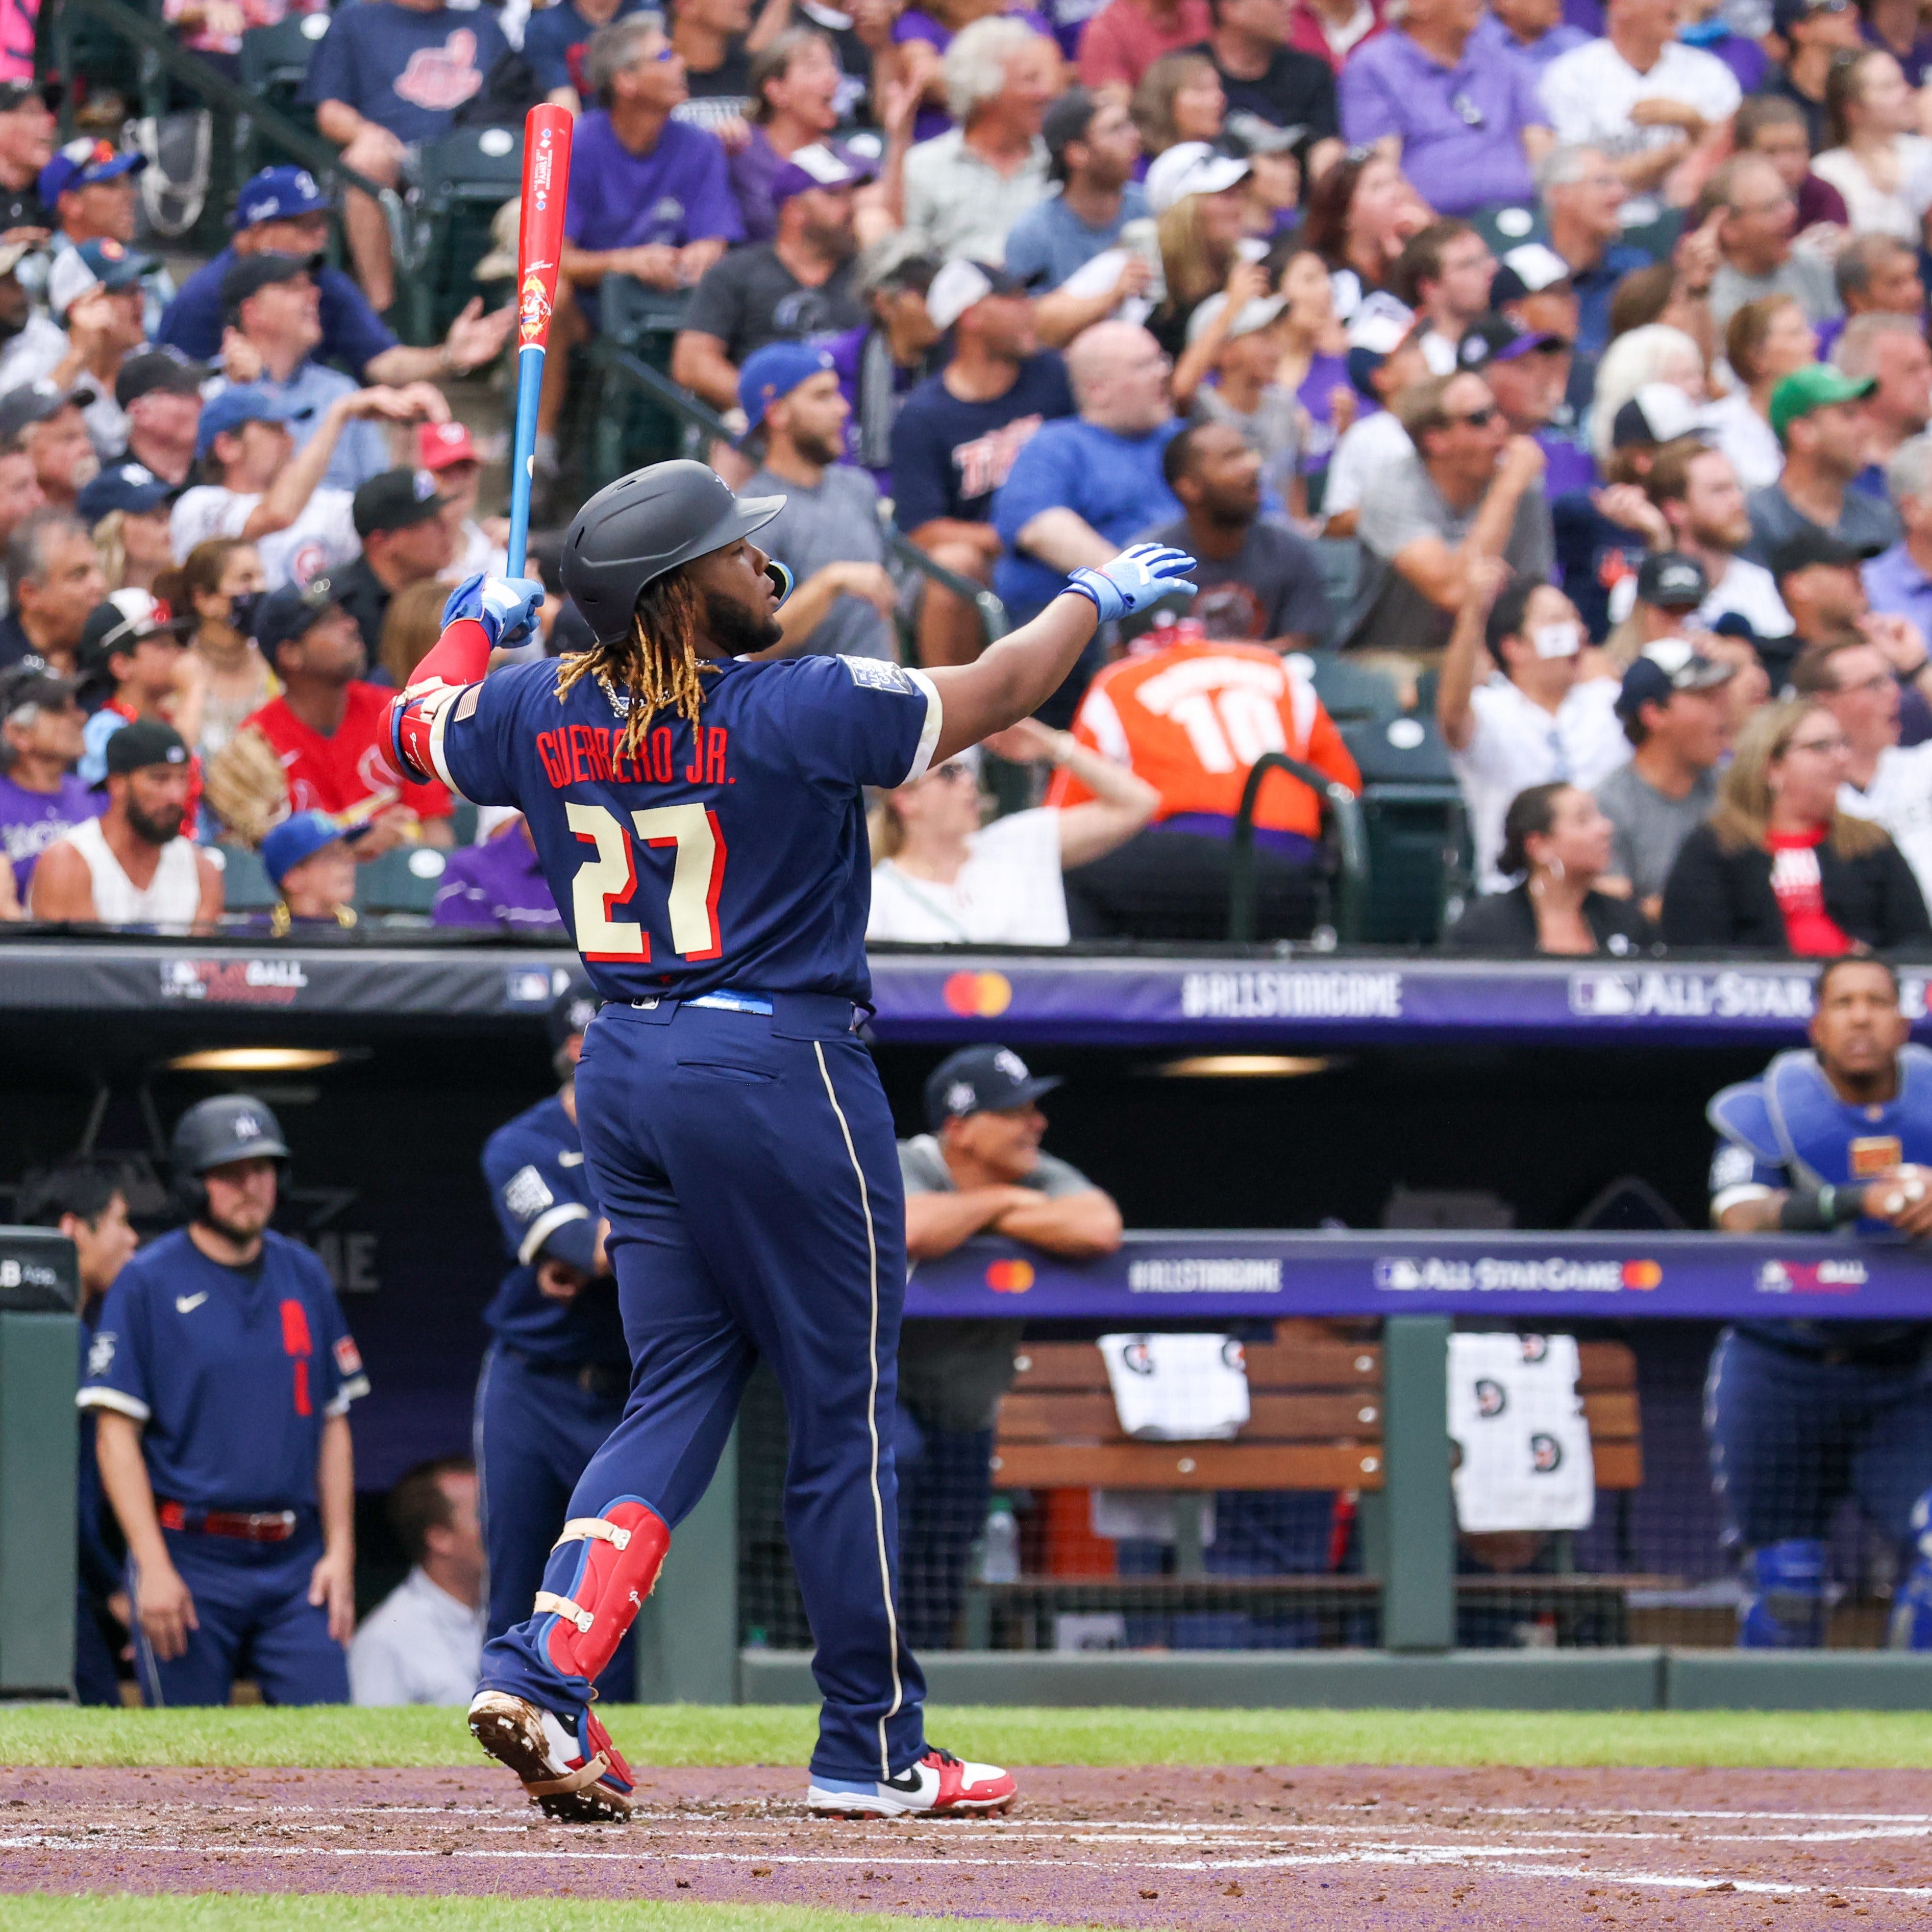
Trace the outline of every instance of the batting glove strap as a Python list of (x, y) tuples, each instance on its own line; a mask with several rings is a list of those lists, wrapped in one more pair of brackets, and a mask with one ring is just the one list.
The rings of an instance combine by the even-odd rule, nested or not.
[(1082, 568), (1070, 574), (1067, 588), (1094, 602), (1101, 622), (1112, 620), (1146, 609), (1161, 598), (1178, 591), (1192, 595), (1197, 586), (1185, 576), (1195, 566), (1195, 560), (1184, 551), (1151, 543), (1132, 546), (1098, 569)]
[(446, 627), (460, 619), (472, 619), (482, 625), (493, 648), (519, 642), (532, 633), (536, 611), (545, 598), (542, 583), (526, 578), (508, 578), (478, 573), (464, 580), (451, 595), (444, 608), (443, 620)]

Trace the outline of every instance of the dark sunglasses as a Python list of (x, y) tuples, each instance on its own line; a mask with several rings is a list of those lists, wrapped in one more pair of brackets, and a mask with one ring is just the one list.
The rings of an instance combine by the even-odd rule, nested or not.
[(1445, 421), (1449, 426), (1466, 426), (1477, 428), (1486, 428), (1493, 421), (1497, 412), (1495, 406), (1492, 405), (1459, 416), (1449, 416)]

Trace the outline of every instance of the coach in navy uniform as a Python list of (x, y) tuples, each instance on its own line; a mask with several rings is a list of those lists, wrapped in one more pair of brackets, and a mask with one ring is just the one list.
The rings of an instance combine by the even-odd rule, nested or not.
[[(1762, 1321), (1727, 1327), (1712, 1359), (1705, 1409), (1715, 1486), (1747, 1567), (1738, 1642), (1750, 1647), (1815, 1647), (1825, 1642), (1826, 1539), (1838, 1507), (1848, 1494), (1905, 1554), (1932, 1482), (1932, 1327), (1922, 1322)], [(1874, 1240), (1922, 1240), (1932, 1232), (1932, 1053), (1910, 1042), (1896, 974), (1881, 960), (1846, 956), (1826, 966), (1816, 986), (1810, 1048), (1779, 1054), (1757, 1079), (1724, 1089), (1710, 1102), (1709, 1117), (1720, 1137), (1712, 1174), (1713, 1224), (1730, 1233), (1816, 1232), (1849, 1226)], [(1908, 1580), (1916, 1602), (1932, 1595), (1916, 1571)]]
[(176, 1124), (172, 1151), (175, 1184), (190, 1220), (129, 1260), (107, 1294), (78, 1401), (95, 1413), (100, 1480), (126, 1538), (139, 1682), (149, 1706), (225, 1705), (237, 1676), (251, 1676), (272, 1704), (347, 1702), (346, 1646), (353, 1622), (353, 1471), (347, 1408), (368, 1386), (326, 1270), (310, 1249), (268, 1230), (287, 1148), (275, 1117), (260, 1101), (237, 1095), (201, 1102)]
[[(569, 1498), (586, 1466), (622, 1418), (629, 1381), (628, 1360), (614, 1279), (604, 1250), (605, 1224), (593, 1196), (577, 1123), (574, 1076), (585, 1031), (601, 1002), (587, 980), (578, 976), (553, 1006), (550, 1027), (560, 1090), (507, 1122), (485, 1144), (482, 1163), (512, 1266), (484, 1314), (493, 1341), (478, 1383), (475, 1436), (489, 1572), (487, 1635), (493, 1637), (527, 1618), (553, 1545), (567, 1519)], [(627, 1641), (598, 1681), (606, 1700), (631, 1700), (634, 1646)]]

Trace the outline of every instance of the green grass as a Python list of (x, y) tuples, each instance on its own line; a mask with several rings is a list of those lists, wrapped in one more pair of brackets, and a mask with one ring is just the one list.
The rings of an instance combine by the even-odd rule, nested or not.
[[(574, 1904), (540, 1899), (250, 1894), (147, 1896), (108, 1894), (9, 1897), (4, 1907), (9, 1932), (336, 1932), (346, 1925), (358, 1932), (906, 1932), (904, 1916), (814, 1908), (642, 1901)], [(921, 1932), (1015, 1932), (1005, 1921), (920, 1918)]]
[[(928, 1709), (928, 1734), (958, 1754), (1011, 1764), (1323, 1764), (1721, 1766), (1890, 1768), (1932, 1768), (1932, 1712), (1543, 1712), (1417, 1711), (1060, 1709), (950, 1707)], [(0, 1766), (425, 1767), (481, 1762), (456, 1711), (248, 1708), (145, 1712), (0, 1705)], [(816, 1712), (805, 1706), (670, 1706), (605, 1707), (614, 1738), (632, 1762), (659, 1766), (805, 1765), (814, 1733)]]

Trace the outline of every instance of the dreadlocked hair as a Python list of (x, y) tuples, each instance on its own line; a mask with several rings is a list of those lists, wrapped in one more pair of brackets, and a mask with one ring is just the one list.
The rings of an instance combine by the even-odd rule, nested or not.
[(703, 675), (718, 674), (718, 666), (700, 657), (694, 644), (702, 608), (701, 593), (684, 569), (675, 569), (650, 581), (639, 595), (629, 637), (565, 656), (557, 688), (560, 700), (584, 676), (595, 676), (615, 696), (620, 689), (629, 699), (621, 745), (634, 758), (658, 713), (669, 710), (695, 726), (704, 703)]

